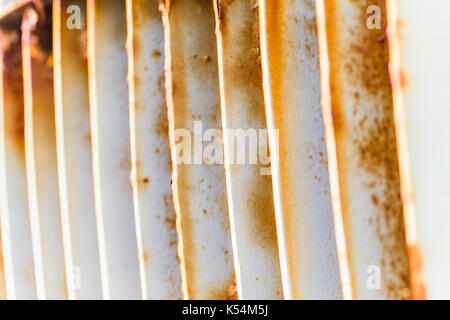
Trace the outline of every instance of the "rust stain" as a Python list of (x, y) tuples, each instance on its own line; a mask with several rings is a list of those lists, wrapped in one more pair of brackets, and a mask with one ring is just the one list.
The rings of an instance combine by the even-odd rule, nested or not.
[[(284, 226), (287, 238), (288, 236), (299, 233), (295, 228), (295, 224), (290, 222), (296, 220), (296, 208), (298, 199), (293, 199), (292, 195), (298, 186), (289, 174), (283, 174), (293, 170), (292, 163), (292, 156), (290, 146), (296, 143), (284, 128), (289, 128), (292, 124), (292, 119), (285, 112), (291, 98), (290, 94), (286, 88), (292, 88), (289, 82), (293, 79), (283, 76), (289, 73), (288, 67), (285, 61), (285, 53), (294, 50), (301, 50), (283, 38), (289, 23), (293, 21), (296, 25), (302, 25), (304, 31), (312, 39), (318, 39), (316, 17), (299, 19), (298, 17), (290, 15), (286, 15), (286, 6), (290, 6), (286, 2), (275, 0), (266, 0), (266, 26), (267, 48), (271, 63), (269, 63), (271, 83), (271, 93), (273, 112), (275, 123), (275, 128), (279, 128), (279, 147), (278, 151), (279, 155), (280, 184), (286, 191), (282, 193), (283, 211), (284, 218), (286, 222)], [(296, 269), (297, 261), (289, 261), (288, 266), (292, 284), (299, 283), (298, 275)], [(304, 44), (308, 58), (317, 58), (317, 52), (313, 48), (318, 45), (308, 41)], [(287, 252), (293, 253), (298, 245), (287, 241), (286, 244)], [(310, 11), (315, 11), (315, 4), (311, 1), (304, 2)], [(288, 260), (295, 259), (295, 256), (288, 254)], [(324, 154), (320, 151), (319, 156), (324, 158)], [(324, 162), (324, 166), (328, 165), (325, 157)], [(320, 181), (320, 177), (314, 176), (316, 180)], [(308, 158), (312, 160), (314, 156), (310, 155)], [(319, 100), (316, 107), (320, 108)], [(298, 291), (294, 284), (294, 291)], [(294, 105), (296, 108), (301, 106)]]
[[(262, 93), (262, 74), (260, 57), (259, 36), (258, 9), (248, 9), (247, 19), (239, 30), (230, 30), (226, 27), (228, 17), (227, 13), (228, 7), (232, 5), (233, 1), (220, 1), (221, 15), (221, 19), (219, 23), (219, 27), (222, 34), (222, 45), (224, 52), (230, 52), (239, 48), (239, 54), (233, 55), (233, 59), (229, 59), (232, 63), (227, 66), (226, 76), (228, 80), (245, 92), (244, 94), (251, 99), (248, 104), (250, 105), (252, 114), (256, 115), (260, 118), (262, 127), (264, 127), (264, 120), (260, 116), (264, 110), (264, 103)], [(235, 32), (239, 32), (239, 37), (234, 36)], [(227, 106), (231, 111), (233, 106)]]
[(157, 58), (161, 56), (161, 52), (158, 50), (153, 50), (152, 53), (152, 57)]
[(5, 133), (10, 139), (20, 154), (24, 154), (25, 150), (24, 127), (24, 112), (22, 66), (22, 59), (20, 41), (20, 34), (15, 31), (10, 32), (2, 31), (1, 38), (0, 49), (2, 53), (2, 64), (3, 88), (4, 102), (7, 107), (4, 111), (5, 113)]
[(148, 262), (149, 261), (149, 257), (148, 253), (144, 250), (142, 254), (142, 258), (144, 262)]
[(208, 294), (213, 300), (238, 300), (238, 295), (237, 290), (236, 281), (237, 280), (233, 279), (226, 283), (221, 283), (215, 286), (212, 286), (209, 291)]
[[(371, 30), (366, 27), (366, 9), (369, 5), (376, 4), (381, 8), (383, 14), (382, 21), (386, 22), (386, 8), (384, 0), (347, 0), (354, 6), (361, 10), (360, 21), (347, 33), (346, 47), (342, 47), (342, 28), (336, 28), (344, 18), (342, 14), (341, 2), (325, 0), (326, 24), (328, 39), (333, 120), (335, 124), (336, 147), (338, 155), (342, 210), (345, 226), (350, 226), (354, 214), (350, 212), (349, 173), (344, 158), (339, 157), (351, 143), (358, 150), (359, 168), (371, 176), (371, 180), (366, 182), (367, 192), (372, 192), (372, 203), (377, 209), (378, 215), (372, 222), (375, 226), (382, 255), (382, 266), (383, 274), (390, 274), (384, 280), (384, 288), (387, 298), (402, 298), (402, 290), (409, 287), (408, 263), (406, 254), (402, 205), (400, 197), (399, 172), (393, 114), (391, 87), (388, 69), (388, 47), (385, 38), (386, 30), (385, 26), (380, 30)], [(371, 111), (358, 108), (363, 101), (360, 92), (375, 102)], [(351, 269), (354, 262), (354, 253), (351, 239), (347, 238), (349, 260)], [(354, 296), (357, 296), (355, 270), (351, 273)], [(350, 94), (354, 102), (352, 113), (348, 113), (348, 98)], [(371, 191), (375, 186), (383, 193)], [(357, 119), (360, 119), (357, 125), (353, 126)], [(344, 87), (342, 83), (347, 83), (349, 87)]]
[(423, 259), (422, 252), (420, 248), (417, 244), (415, 244), (408, 247), (408, 252), (410, 259), (411, 283), (412, 299), (417, 300), (424, 300), (427, 298), (425, 282), (423, 276)]
[[(245, 110), (246, 115), (242, 115), (243, 110), (232, 102), (226, 104), (226, 113), (230, 115), (229, 128), (233, 128), (233, 114), (248, 118), (247, 128), (258, 129), (266, 129), (264, 100), (262, 84), (262, 73), (260, 56), (258, 10), (254, 3), (245, 0), (243, 5), (239, 5), (240, 13), (246, 19), (238, 27), (228, 26), (227, 20), (231, 19), (230, 15), (235, 13), (237, 9), (232, 7), (239, 1), (222, 1), (217, 2), (219, 30), (222, 35), (221, 42), (224, 54), (224, 77), (226, 85), (224, 95), (230, 97), (234, 88), (239, 88), (240, 95), (245, 97), (248, 110)], [(245, 205), (251, 216), (250, 220), (254, 223), (254, 227), (250, 229), (252, 234), (250, 238), (257, 247), (272, 248), (277, 255), (277, 239), (275, 223), (275, 216), (273, 204), (271, 176), (256, 175), (250, 186), (250, 196)]]

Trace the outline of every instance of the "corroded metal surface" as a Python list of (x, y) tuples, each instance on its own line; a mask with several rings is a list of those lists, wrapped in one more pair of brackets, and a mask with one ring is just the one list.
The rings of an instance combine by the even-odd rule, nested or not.
[(391, 63), (391, 76), (393, 87), (396, 128), (398, 135), (398, 150), (400, 161), (402, 198), (405, 209), (407, 243), (410, 256), (410, 264), (412, 280), (412, 293), (414, 299), (450, 299), (450, 277), (448, 273), (450, 266), (450, 254), (448, 247), (450, 236), (448, 229), (450, 222), (450, 204), (448, 194), (448, 182), (450, 178), (450, 150), (449, 143), (450, 129), (448, 122), (450, 92), (447, 85), (450, 68), (450, 47), (447, 40), (450, 32), (447, 13), (450, 8), (450, 2), (443, 0), (430, 1), (426, 3), (416, 0), (389, 0), (388, 4), (389, 20), (389, 39)]
[(142, 294), (144, 299), (181, 299), (181, 283), (179, 265), (177, 258), (177, 237), (171, 187), (171, 176), (172, 168), (169, 144), (167, 110), (165, 101), (164, 78), (164, 35), (161, 15), (158, 9), (158, 3), (154, 0), (127, 0), (128, 49), (129, 71), (128, 75), (130, 99), (131, 155), (132, 161), (132, 178), (138, 245)]
[(0, 299), (92, 299), (283, 299), (450, 299), (450, 255), (447, 251), (450, 220), (447, 186), (450, 175), (447, 115), (449, 93), (446, 76), (450, 70), (448, 38), (448, 0), (421, 1), (413, 0), (0, 0)]
[(25, 13), (22, 26), (22, 46), (25, 116), (25, 142), (29, 208), (37, 293), (39, 299), (67, 299), (67, 293), (60, 219), (60, 206), (58, 196), (55, 120), (54, 116), (52, 50), (51, 41), (51, 7), (47, 6), (40, 10), (28, 9)]
[[(283, 297), (282, 292), (276, 230), (271, 176), (264, 173), (268, 164), (261, 162), (263, 156), (259, 147), (257, 163), (250, 163), (250, 150), (268, 142), (262, 140), (260, 132), (266, 128), (259, 47), (258, 6), (253, 1), (243, 0), (232, 1), (224, 0), (214, 1), (215, 5), (219, 71), (223, 130), (224, 130), (225, 164), (227, 181), (228, 203), (231, 225), (238, 294), (241, 299), (279, 299)], [(248, 154), (244, 154), (245, 159), (238, 159), (239, 138), (232, 134), (227, 134), (228, 130), (240, 130), (258, 135), (260, 140), (245, 142)]]
[[(59, 192), (61, 207), (61, 215), (68, 291), (70, 299), (98, 299), (102, 297), (95, 213), (91, 150), (87, 63), (86, 56), (86, 0), (54, 0), (53, 5), (53, 41), (54, 63), (55, 107), (58, 164)], [(81, 11), (77, 12), (69, 10), (75, 6)]]
[[(385, 1), (352, 0), (330, 1), (319, 0), (317, 9), (319, 20), (319, 39), (321, 52), (322, 96), (328, 147), (329, 166), (339, 254), (344, 297), (358, 299), (396, 299), (409, 297), (409, 275), (404, 233), (392, 105), (391, 89), (388, 70), (388, 49), (385, 32)], [(383, 25), (378, 29), (369, 29), (366, 22), (369, 17), (367, 13), (369, 5), (378, 5)]]
[[(198, 144), (184, 141), (204, 133), (194, 132), (194, 121), (200, 121), (204, 129), (221, 129), (216, 44), (214, 33), (214, 14), (212, 1), (199, 0), (172, 0), (162, 5), (165, 34), (166, 88), (172, 161), (174, 165), (173, 180), (174, 203), (177, 216), (177, 227), (179, 242), (179, 254), (181, 262), (182, 286), (184, 299), (235, 299), (235, 277), (226, 197), (225, 174), (223, 165), (208, 164), (195, 157), (195, 152), (200, 152)], [(178, 159), (181, 145), (186, 147), (181, 151), (184, 159), (194, 160), (182, 162)], [(177, 130), (187, 133), (178, 137)]]
[(95, 204), (96, 208), (103, 295), (105, 299), (141, 299), (137, 246), (130, 174), (131, 169), (129, 115), (128, 101), (126, 39), (126, 15), (125, 0), (87, 0), (88, 28), (88, 64), (92, 146)]
[(20, 34), (18, 30), (1, 30), (1, 66), (0, 137), (0, 163), (1, 221), (7, 295), (8, 299), (36, 299), (36, 292), (32, 246), (31, 241), (25, 159), (24, 112), (21, 43)]
[(341, 299), (340, 279), (335, 240), (327, 164), (325, 134), (320, 103), (320, 80), (316, 17), (314, 1), (308, 0), (284, 1), (264, 0), (260, 2), (261, 40), (261, 53), (264, 82), (267, 121), (269, 129), (278, 129), (278, 141), (273, 133), (269, 131), (272, 165), (272, 177), (274, 184), (274, 199), (276, 211), (284, 294), (286, 299)]

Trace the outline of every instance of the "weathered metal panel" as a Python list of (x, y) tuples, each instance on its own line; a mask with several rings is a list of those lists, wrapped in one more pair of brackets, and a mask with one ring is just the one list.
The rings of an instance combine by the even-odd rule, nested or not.
[[(174, 0), (162, 5), (165, 34), (166, 89), (172, 162), (174, 164), (173, 183), (174, 203), (177, 216), (177, 228), (179, 239), (179, 255), (181, 262), (182, 286), (184, 299), (235, 299), (235, 279), (227, 205), (225, 175), (223, 165), (219, 165), (207, 157), (203, 158), (203, 129), (215, 129), (216, 139), (221, 137), (221, 127), (216, 41), (214, 33), (214, 14), (212, 1), (200, 0)], [(217, 152), (222, 148), (221, 140), (218, 145)]]
[(59, 187), (63, 236), (68, 293), (70, 299), (98, 299), (102, 298), (94, 199), (90, 135), (90, 126), (86, 42), (86, 0), (54, 0), (53, 5), (53, 42), (54, 64), (55, 108), (57, 143)]
[[(337, 242), (340, 261), (344, 297), (358, 299), (396, 299), (409, 297), (409, 271), (405, 244), (393, 115), (391, 91), (388, 69), (388, 50), (385, 32), (385, 0), (349, 0), (333, 1), (319, 0), (317, 9), (319, 20), (319, 36), (321, 59), (323, 108), (326, 128), (332, 197), (335, 216)], [(380, 28), (370, 29), (367, 20), (370, 16), (367, 11), (372, 4), (377, 6), (381, 21)]]
[(391, 77), (393, 86), (395, 117), (398, 139), (398, 147), (400, 162), (403, 205), (405, 209), (406, 230), (412, 280), (412, 296), (417, 299), (450, 299), (450, 254), (449, 250), (450, 236), (448, 229), (450, 222), (450, 206), (448, 188), (450, 177), (450, 149), (449, 144), (450, 128), (448, 124), (450, 91), (447, 84), (450, 70), (450, 47), (447, 40), (450, 35), (448, 12), (450, 8), (450, 2), (442, 0), (424, 2), (415, 0), (389, 0), (388, 4), (389, 20), (389, 35), (391, 66)]
[[(270, 171), (270, 163), (262, 163), (269, 154), (261, 154), (261, 145), (267, 145), (267, 135), (261, 135), (264, 129), (267, 133), (265, 118), (259, 46), (258, 7), (256, 3), (248, 0), (219, 0), (214, 2), (215, 6), (222, 116), (224, 135), (225, 165), (227, 182), (228, 202), (231, 226), (238, 295), (240, 299), (282, 299), (282, 292), (280, 266), (278, 251), (271, 176), (266, 171)], [(248, 142), (244, 140), (245, 154), (239, 154), (240, 137), (243, 132), (248, 133)], [(251, 159), (251, 153), (257, 151), (257, 159)], [(258, 138), (252, 140), (252, 135)]]
[(58, 186), (55, 124), (54, 114), (52, 52), (51, 31), (51, 6), (47, 6), (39, 11), (30, 8), (25, 13), (22, 26), (22, 46), (25, 116), (25, 142), (29, 208), (37, 293), (39, 299), (67, 299), (67, 293), (60, 219), (60, 206), (58, 196)]
[(142, 294), (144, 299), (178, 299), (182, 297), (179, 263), (177, 259), (177, 236), (171, 186), (171, 178), (172, 168), (168, 132), (168, 123), (164, 84), (164, 34), (161, 15), (158, 8), (158, 2), (154, 0), (127, 0), (128, 50), (129, 68), (128, 78), (129, 84), (132, 174), (134, 202)]
[(5, 274), (8, 299), (36, 299), (33, 256), (31, 240), (30, 220), (28, 208), (28, 198), (25, 159), (24, 116), (24, 105), (21, 42), (19, 30), (1, 30), (1, 57), (0, 66), (1, 70), (0, 133), (0, 186), (1, 220)]
[[(335, 239), (327, 165), (325, 134), (320, 99), (320, 77), (315, 2), (310, 0), (281, 1), (273, 0), (262, 0), (260, 4), (261, 42), (261, 52), (267, 120), (270, 139), (275, 208), (276, 212), (284, 294), (285, 299), (340, 299), (342, 295)], [(278, 129), (278, 140), (274, 133), (274, 129)]]
[(136, 236), (130, 176), (131, 166), (127, 75), (126, 34), (126, 9), (124, 0), (88, 0), (88, 58), (89, 88), (91, 115), (91, 127), (95, 202), (96, 208), (103, 295), (105, 299), (137, 299), (141, 297)]

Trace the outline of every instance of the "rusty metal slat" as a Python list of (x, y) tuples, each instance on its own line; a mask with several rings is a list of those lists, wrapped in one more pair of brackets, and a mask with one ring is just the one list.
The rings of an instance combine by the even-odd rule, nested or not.
[(125, 0), (87, 0), (88, 28), (88, 61), (92, 146), (95, 202), (96, 208), (103, 295), (105, 299), (134, 299), (141, 298), (137, 247), (130, 175), (131, 170), (127, 74), (126, 35), (126, 13)]
[(128, 44), (127, 42), (129, 72), (128, 77), (130, 98), (130, 113), (132, 178), (134, 201), (142, 293), (144, 299), (178, 299), (182, 297), (179, 263), (177, 259), (177, 236), (171, 186), (171, 178), (172, 168), (168, 132), (168, 124), (164, 85), (164, 32), (157, 0), (127, 0), (127, 8)]
[(0, 164), (1, 220), (5, 273), (7, 292), (8, 299), (36, 299), (36, 292), (31, 235), (28, 204), (25, 157), (24, 124), (24, 112), (21, 43), (19, 30), (1, 30), (1, 59), (0, 63), (1, 73), (0, 80), (1, 84), (0, 121)]
[(225, 175), (223, 165), (205, 163), (198, 157), (203, 155), (201, 138), (204, 130), (213, 129), (221, 136), (216, 40), (214, 34), (214, 14), (212, 1), (172, 0), (162, 5), (164, 28), (165, 32), (166, 96), (168, 108), (170, 141), (172, 161), (174, 165), (173, 180), (174, 203), (177, 216), (177, 228), (179, 239), (179, 255), (181, 262), (182, 286), (184, 299), (235, 299), (235, 279), (226, 195)]
[[(272, 183), (268, 163), (261, 163), (263, 156), (259, 147), (257, 163), (250, 163), (251, 153), (261, 145), (267, 142), (267, 135), (261, 136), (261, 130), (267, 130), (265, 118), (261, 68), (259, 50), (258, 7), (254, 2), (243, 0), (234, 1), (221, 0), (215, 1), (216, 25), (222, 115), (224, 135), (225, 165), (227, 182), (229, 212), (230, 216), (238, 295), (240, 299), (283, 299), (273, 200)], [(242, 160), (237, 150), (241, 132), (249, 133), (249, 140), (246, 146), (247, 153)], [(258, 137), (259, 141), (252, 141), (251, 134)]]
[[(68, 293), (70, 299), (97, 299), (102, 298), (94, 198), (92, 175), (92, 160), (91, 155), (88, 80), (86, 54), (86, 0), (54, 0), (53, 5), (53, 41), (54, 65), (55, 108), (60, 202)], [(69, 20), (71, 15), (79, 19), (79, 26), (76, 21)]]
[(334, 1), (318, 0), (317, 5), (321, 62), (322, 94), (327, 141), (331, 188), (344, 298), (365, 299), (399, 299), (409, 297), (409, 271), (405, 244), (394, 126), (391, 90), (388, 68), (388, 53), (384, 27), (371, 29), (367, 23), (369, 6), (376, 5), (380, 20), (386, 22), (385, 0), (370, 1), (366, 0), (348, 0)]
[(402, 198), (405, 209), (406, 235), (410, 260), (413, 299), (450, 299), (450, 279), (448, 272), (450, 265), (450, 255), (449, 251), (450, 235), (447, 228), (450, 224), (450, 203), (448, 199), (448, 182), (450, 178), (450, 149), (448, 139), (450, 135), (450, 128), (448, 124), (448, 103), (450, 96), (447, 82), (450, 65), (449, 59), (450, 47), (447, 40), (450, 34), (448, 14), (450, 2), (444, 0), (430, 1), (425, 4), (421, 1), (389, 0), (388, 5), (388, 23), (391, 69), (391, 76), (393, 87), (395, 116), (401, 175)]
[(320, 76), (315, 4), (308, 0), (283, 1), (271, 0), (262, 0), (260, 4), (261, 42), (261, 52), (268, 130), (278, 129), (278, 140), (273, 131), (269, 131), (272, 165), (272, 176), (274, 188), (274, 200), (276, 212), (284, 294), (285, 299), (338, 299), (342, 297), (335, 239), (327, 165), (325, 136), (320, 99)]
[(25, 12), (22, 25), (22, 49), (25, 113), (25, 139), (27, 176), (30, 218), (37, 293), (38, 299), (67, 299), (67, 293), (60, 219), (60, 208), (58, 196), (58, 187), (56, 145), (55, 120), (54, 115), (52, 54), (51, 39), (51, 7), (46, 6), (39, 12), (30, 8)]

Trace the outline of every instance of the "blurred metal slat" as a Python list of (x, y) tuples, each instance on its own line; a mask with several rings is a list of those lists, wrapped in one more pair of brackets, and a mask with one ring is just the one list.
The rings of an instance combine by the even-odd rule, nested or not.
[[(268, 163), (261, 163), (264, 158), (260, 146), (267, 143), (267, 135), (261, 135), (262, 130), (267, 130), (265, 119), (259, 46), (258, 9), (254, 2), (246, 0), (215, 0), (216, 28), (218, 50), (222, 116), (224, 136), (225, 163), (228, 197), (228, 203), (231, 225), (238, 294), (240, 299), (283, 299), (274, 210), (272, 184)], [(246, 154), (239, 154), (239, 143), (245, 143)], [(255, 163), (251, 163), (251, 155), (256, 151), (258, 156)], [(243, 135), (248, 134), (248, 143)]]
[(335, 216), (337, 244), (340, 261), (344, 297), (358, 299), (397, 299), (409, 297), (409, 271), (405, 244), (394, 127), (391, 91), (387, 64), (388, 54), (385, 27), (369, 29), (366, 22), (369, 17), (367, 12), (370, 5), (378, 5), (381, 20), (385, 22), (386, 13), (384, 0), (371, 1), (365, 0), (349, 0), (333, 1), (319, 0), (317, 9), (319, 21), (319, 38), (321, 57), (322, 94), (327, 141), (332, 197)]
[(38, 299), (67, 299), (67, 293), (60, 219), (60, 206), (58, 196), (58, 187), (55, 125), (53, 92), (53, 80), (51, 34), (51, 6), (47, 6), (38, 11), (30, 8), (25, 12), (22, 25), (22, 49), (25, 113), (25, 142), (29, 208), (37, 293)]
[(325, 133), (320, 102), (320, 77), (315, 5), (309, 0), (282, 1), (274, 0), (262, 0), (260, 4), (261, 42), (261, 51), (267, 119), (269, 130), (279, 129), (279, 141), (273, 131), (269, 131), (272, 165), (272, 177), (274, 185), (274, 198), (277, 222), (284, 293), (285, 299), (341, 299), (341, 289), (330, 195), (326, 153)]
[(424, 2), (416, 0), (388, 0), (390, 56), (396, 126), (398, 137), (398, 150), (400, 161), (402, 197), (405, 210), (407, 243), (410, 257), (413, 299), (450, 299), (450, 254), (449, 250), (450, 236), (448, 229), (450, 222), (450, 204), (448, 194), (448, 182), (450, 178), (450, 149), (449, 144), (450, 128), (448, 124), (450, 91), (448, 87), (448, 74), (450, 70), (450, 46), (447, 40), (450, 35), (448, 12), (450, 8), (450, 2), (442, 0)]
[(216, 40), (214, 34), (214, 14), (212, 1), (199, 0), (171, 0), (162, 5), (164, 28), (165, 32), (166, 96), (169, 113), (169, 127), (172, 161), (174, 165), (173, 182), (174, 203), (177, 216), (177, 228), (179, 239), (179, 254), (181, 262), (182, 287), (184, 299), (236, 299), (235, 277), (226, 196), (225, 176), (223, 165), (203, 163), (203, 130), (214, 129), (221, 135)]
[(0, 66), (1, 70), (0, 135), (0, 163), (1, 221), (6, 285), (8, 299), (36, 299), (36, 292), (32, 246), (31, 242), (25, 160), (24, 111), (21, 42), (19, 30), (2, 30), (0, 35), (1, 39), (1, 61)]
[[(55, 107), (58, 164), (59, 190), (61, 205), (61, 214), (68, 292), (70, 299), (98, 299), (102, 297), (95, 213), (94, 194), (92, 176), (92, 159), (91, 155), (88, 80), (86, 54), (86, 0), (54, 0), (53, 5), (53, 41), (54, 63)], [(79, 9), (79, 26), (68, 24), (70, 15), (67, 10), (75, 6)]]
[(164, 32), (157, 0), (127, 0), (128, 50), (129, 72), (128, 76), (130, 99), (130, 114), (132, 177), (136, 226), (138, 245), (142, 294), (144, 299), (181, 299), (181, 283), (179, 265), (177, 258), (177, 236), (171, 186), (171, 176), (172, 170), (168, 132), (168, 123), (164, 84)]
[(130, 180), (131, 161), (130, 156), (130, 138), (128, 100), (126, 40), (126, 9), (124, 0), (87, 0), (88, 30), (88, 61), (93, 167), (95, 200), (99, 241), (99, 248), (103, 293), (104, 299), (137, 299), (141, 297), (132, 192)]

